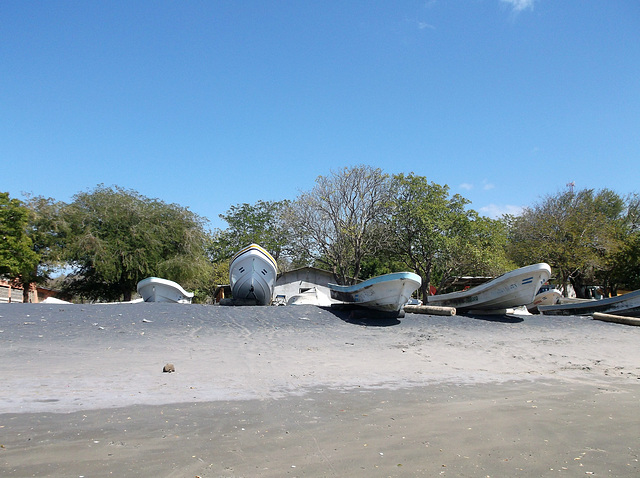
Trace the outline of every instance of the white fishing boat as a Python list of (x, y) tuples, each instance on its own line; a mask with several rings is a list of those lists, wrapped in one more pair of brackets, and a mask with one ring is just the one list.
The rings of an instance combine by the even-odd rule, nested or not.
[(557, 289), (552, 286), (548, 285), (543, 285), (535, 296), (534, 301), (526, 306), (529, 311), (533, 313), (538, 312), (538, 306), (543, 305), (553, 305), (559, 302), (563, 294)]
[(426, 303), (430, 305), (454, 307), (459, 311), (474, 311), (499, 310), (515, 308), (532, 303), (541, 286), (549, 279), (551, 272), (550, 266), (545, 263), (538, 263), (511, 271), (481, 285), (462, 291), (430, 296)]
[(299, 294), (294, 295), (287, 300), (287, 305), (313, 305), (323, 307), (327, 307), (331, 306), (331, 301), (327, 295), (315, 287), (310, 289)]
[(263, 248), (256, 244), (251, 244), (235, 254), (231, 261), (229, 270), (231, 290), (232, 294), (234, 300), (238, 300), (253, 302), (257, 305), (269, 305), (272, 301), (277, 274), (277, 267), (275, 259)]
[(577, 302), (565, 303), (561, 303), (553, 305), (542, 305), (538, 307), (539, 311), (545, 315), (592, 315), (595, 313), (601, 313), (632, 317), (640, 317), (640, 290), (639, 290), (613, 297), (596, 300), (585, 300)]
[(194, 295), (193, 293), (185, 291), (178, 283), (165, 279), (154, 277), (149, 277), (137, 283), (137, 290), (145, 302), (164, 302), (186, 304), (190, 304)]
[(396, 272), (375, 277), (355, 285), (347, 286), (328, 284), (330, 290), (331, 298), (342, 302), (385, 312), (399, 312), (408, 301), (413, 293), (421, 286), (421, 277), (411, 272)]

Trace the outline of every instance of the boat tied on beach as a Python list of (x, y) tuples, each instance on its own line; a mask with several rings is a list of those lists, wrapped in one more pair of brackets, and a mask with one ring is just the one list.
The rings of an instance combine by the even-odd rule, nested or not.
[(551, 269), (547, 263), (538, 263), (513, 270), (483, 284), (461, 291), (431, 296), (427, 297), (426, 305), (454, 307), (459, 311), (484, 311), (512, 309), (532, 303), (540, 287), (550, 279)]
[(229, 271), (231, 291), (234, 300), (240, 300), (257, 305), (269, 305), (272, 301), (277, 274), (277, 264), (272, 255), (259, 245), (251, 244), (235, 254), (230, 263)]
[(383, 312), (398, 313), (409, 300), (412, 293), (420, 287), (422, 281), (419, 275), (409, 272), (396, 272), (375, 277), (354, 285), (347, 286), (328, 283), (332, 299), (345, 303)]
[(584, 300), (572, 302), (567, 302), (550, 305), (542, 305), (538, 306), (538, 310), (545, 315), (592, 315), (596, 313), (611, 314), (620, 316), (635, 317), (640, 317), (640, 289), (632, 292), (626, 293), (618, 296), (596, 300)]
[(173, 281), (156, 277), (149, 277), (138, 282), (137, 286), (137, 290), (145, 302), (163, 302), (185, 304), (190, 304), (195, 293), (185, 291), (179, 284)]
[(550, 285), (543, 285), (538, 292), (535, 297), (533, 302), (527, 305), (527, 309), (532, 313), (540, 312), (539, 311), (538, 307), (542, 305), (553, 305), (559, 302), (563, 294), (559, 290), (554, 287)]

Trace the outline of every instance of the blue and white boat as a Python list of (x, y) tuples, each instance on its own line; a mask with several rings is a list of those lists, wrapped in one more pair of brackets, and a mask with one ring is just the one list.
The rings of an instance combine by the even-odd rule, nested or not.
[(427, 298), (426, 305), (454, 307), (459, 311), (489, 311), (506, 310), (524, 306), (533, 302), (537, 293), (542, 285), (550, 279), (551, 269), (547, 263), (539, 263), (520, 268), (506, 273), (481, 285), (463, 291), (434, 295)]
[(272, 301), (277, 274), (277, 265), (275, 259), (263, 248), (256, 244), (251, 244), (235, 254), (231, 261), (229, 270), (231, 290), (233, 298), (253, 302), (257, 305), (269, 305)]
[(396, 272), (375, 277), (351, 286), (345, 286), (334, 284), (327, 284), (330, 290), (331, 298), (345, 303), (385, 312), (399, 312), (405, 304), (409, 301), (411, 294), (421, 286), (421, 277), (411, 272)]

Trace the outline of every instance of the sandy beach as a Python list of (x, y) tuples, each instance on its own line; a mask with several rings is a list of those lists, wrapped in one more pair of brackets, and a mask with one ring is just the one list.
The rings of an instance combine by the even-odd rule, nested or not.
[[(576, 317), (531, 316), (515, 317), (445, 317), (411, 314), (399, 319), (350, 319), (348, 313), (313, 307), (230, 307), (142, 303), (111, 305), (7, 304), (0, 306), (0, 475), (5, 476), (173, 476), (177, 477), (376, 476), (639, 476), (640, 443), (640, 328)], [(174, 364), (176, 373), (162, 373), (167, 363)]]

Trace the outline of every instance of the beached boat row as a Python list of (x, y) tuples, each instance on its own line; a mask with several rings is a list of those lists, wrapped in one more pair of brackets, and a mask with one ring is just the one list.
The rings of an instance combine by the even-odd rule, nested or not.
[[(429, 297), (429, 305), (453, 307), (463, 311), (473, 311), (500, 310), (524, 306), (533, 302), (540, 287), (549, 279), (551, 272), (548, 264), (540, 263), (518, 269), (505, 274), (487, 283), (465, 291)], [(398, 272), (380, 276), (352, 285), (327, 284), (334, 304), (341, 303), (393, 314), (399, 312), (407, 303), (413, 294), (421, 285), (421, 277), (411, 272)], [(232, 259), (230, 266), (230, 275), (231, 289), (234, 299), (254, 301), (257, 305), (266, 305), (271, 302), (277, 273), (277, 266), (271, 255), (259, 245), (251, 244), (236, 254)], [(315, 288), (288, 299), (288, 305), (310, 304), (324, 306), (331, 304), (324, 295)]]
[[(619, 296), (606, 299), (562, 302), (559, 291), (546, 284), (551, 277), (551, 267), (545, 263), (538, 263), (511, 271), (485, 283), (462, 291), (428, 296), (424, 308), (445, 308), (466, 313), (508, 313), (522, 307), (548, 315), (592, 315), (596, 313), (614, 314), (623, 316), (640, 317), (640, 290)], [(289, 298), (286, 305), (314, 305), (326, 307), (343, 304), (397, 315), (409, 301), (412, 295), (421, 285), (421, 277), (411, 272), (396, 272), (375, 277), (353, 285), (328, 284), (331, 299), (315, 287)], [(251, 244), (234, 254), (229, 266), (230, 286), (234, 305), (272, 305), (278, 271), (275, 259), (261, 245)], [(190, 303), (194, 294), (184, 290), (179, 284), (165, 279), (150, 277), (138, 283), (138, 291), (146, 302)]]

